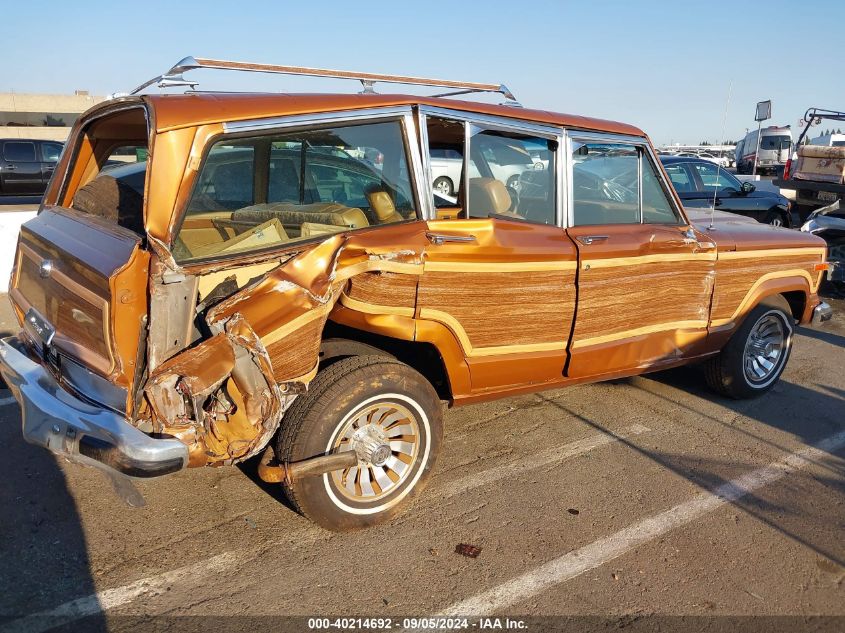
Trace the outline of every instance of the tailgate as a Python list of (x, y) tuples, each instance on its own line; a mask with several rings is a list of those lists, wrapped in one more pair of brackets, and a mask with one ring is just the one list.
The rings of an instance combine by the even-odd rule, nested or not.
[(44, 210), (22, 226), (10, 289), (10, 296), (29, 338), (46, 349), (53, 364), (59, 365), (61, 356), (70, 357), (95, 372), (125, 386), (132, 384), (142, 317), (147, 309), (146, 287), (149, 256), (141, 247), (141, 236), (100, 218), (53, 206)]

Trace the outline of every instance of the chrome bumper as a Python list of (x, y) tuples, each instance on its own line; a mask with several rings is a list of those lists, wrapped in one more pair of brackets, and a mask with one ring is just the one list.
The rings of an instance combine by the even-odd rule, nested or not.
[(30, 356), (28, 350), (16, 336), (0, 340), (0, 372), (21, 407), (23, 436), (27, 442), (47, 448), (57, 455), (110, 472), (141, 478), (160, 476), (181, 470), (188, 462), (187, 446), (175, 439), (154, 439), (128, 423), (123, 417), (109, 410), (84, 402), (65, 390), (41, 364)]
[(833, 312), (831, 306), (825, 302), (822, 302), (814, 308), (812, 315), (810, 324), (816, 326), (830, 320), (832, 317)]

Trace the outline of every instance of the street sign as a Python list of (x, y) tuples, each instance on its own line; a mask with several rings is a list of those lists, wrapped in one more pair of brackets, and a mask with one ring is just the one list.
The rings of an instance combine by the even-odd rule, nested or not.
[(756, 109), (755, 121), (760, 122), (771, 118), (771, 99), (766, 101), (757, 102)]

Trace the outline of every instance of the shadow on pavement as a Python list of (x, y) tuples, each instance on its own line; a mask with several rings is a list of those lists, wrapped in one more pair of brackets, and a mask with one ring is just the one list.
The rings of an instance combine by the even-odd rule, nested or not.
[[(752, 425), (737, 425), (729, 421), (736, 417), (729, 413), (721, 419), (696, 408), (696, 398), (715, 400), (727, 409), (792, 435), (808, 446), (845, 429), (842, 412), (845, 407), (845, 392), (835, 388), (823, 386), (817, 391), (781, 380), (774, 392), (756, 400), (736, 401), (716, 397), (706, 389), (702, 375), (696, 367), (684, 367), (677, 369), (619, 381), (620, 387), (639, 390), (661, 401), (660, 406), (671, 404), (724, 429), (726, 433), (740, 434), (777, 450), (777, 459), (782, 459), (794, 451), (794, 447), (783, 446), (756, 433)], [(779, 496), (765, 486), (731, 503), (736, 507), (835, 564), (845, 568), (845, 554), (836, 535), (842, 527), (831, 523), (831, 507), (815, 502), (800, 490), (793, 489), (794, 481), (788, 478), (774, 484)], [(635, 440), (617, 436), (603, 424), (576, 412), (562, 403), (538, 394), (540, 398), (599, 431), (612, 435), (628, 447), (707, 491), (712, 491), (738, 477), (760, 467), (760, 463), (741, 453), (723, 460), (706, 459), (696, 455), (648, 450), (636, 445)], [(823, 475), (813, 475), (813, 481), (839, 496), (845, 495), (845, 460), (832, 454), (829, 459), (811, 460)], [(672, 395), (665, 395), (667, 390), (648, 386), (653, 382), (673, 387)]]
[[(5, 630), (4, 624), (19, 617), (52, 609), (70, 600), (93, 594), (97, 591), (91, 573), (84, 532), (74, 499), (69, 493), (64, 476), (52, 454), (45, 449), (24, 443), (21, 433), (19, 408), (15, 405), (0, 406), (0, 443), (4, 448), (4, 459), (0, 460), (0, 506), (2, 513), (0, 520), (0, 629)], [(105, 619), (101, 616), (90, 616), (58, 630), (108, 631)], [(48, 630), (50, 621), (38, 619), (25, 624), (33, 630)], [(10, 630), (18, 630), (16, 623)]]

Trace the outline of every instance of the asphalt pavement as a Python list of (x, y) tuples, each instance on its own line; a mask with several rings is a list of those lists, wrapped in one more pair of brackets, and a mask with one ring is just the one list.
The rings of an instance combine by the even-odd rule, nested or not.
[[(706, 390), (698, 368), (518, 397), (446, 411), (444, 449), (427, 490), (408, 511), (388, 525), (356, 533), (332, 534), (313, 525), (288, 508), (278, 486), (260, 483), (252, 461), (238, 467), (192, 470), (138, 485), (148, 504), (130, 509), (113, 494), (110, 482), (101, 473), (64, 462), (21, 440), (19, 407), (0, 391), (0, 440), (7, 456), (0, 464), (0, 631), (41, 631), (60, 623), (67, 630), (307, 630), (308, 620), (286, 620), (291, 616), (384, 617), (397, 629), (420, 623), (404, 617), (442, 614), (509, 617), (536, 631), (566, 621), (576, 630), (641, 629), (659, 623), (666, 630), (737, 630), (765, 615), (766, 630), (842, 630), (845, 623), (845, 371), (845, 302), (832, 301), (837, 312), (826, 331), (799, 329), (792, 358), (781, 382), (761, 400), (738, 402), (715, 397)], [(479, 549), (476, 559), (455, 552), (460, 543)], [(14, 330), (6, 307), (1, 329)], [(542, 616), (569, 616), (568, 620), (531, 619)]]

